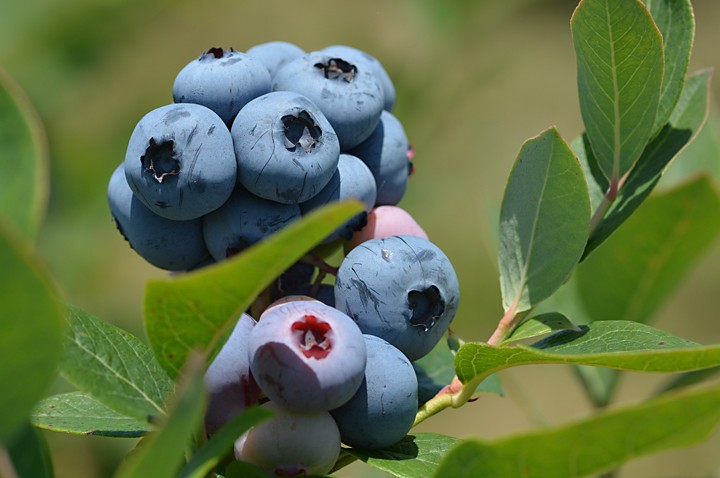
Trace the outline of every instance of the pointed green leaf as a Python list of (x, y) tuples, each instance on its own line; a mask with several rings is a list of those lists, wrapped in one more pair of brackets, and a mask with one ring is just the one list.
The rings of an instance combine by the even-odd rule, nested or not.
[(639, 210), (576, 270), (579, 291), (586, 309), (595, 320), (623, 320), (645, 322), (651, 319), (690, 270), (716, 240), (720, 231), (720, 198), (707, 177), (701, 177), (675, 190), (649, 198)]
[(145, 322), (148, 338), (161, 365), (174, 377), (180, 370), (190, 350), (195, 349), (204, 350), (217, 347), (222, 337), (227, 335), (241, 314), (272, 281), (346, 220), (361, 210), (360, 204), (355, 201), (333, 204), (316, 210), (263, 241), (256, 244), (244, 252), (213, 266), (182, 276), (149, 282), (146, 289), (145, 304)]
[(582, 169), (586, 180), (590, 201), (591, 210), (595, 211), (602, 201), (608, 188), (609, 184), (599, 167), (596, 159), (592, 152), (586, 132), (574, 139), (571, 144), (571, 148), (575, 154)]
[(570, 364), (598, 366), (621, 370), (670, 373), (704, 369), (720, 365), (720, 345), (702, 346), (640, 323), (621, 321), (601, 321), (579, 327), (581, 331), (560, 331), (530, 346), (519, 345), (502, 347), (496, 347), (481, 343), (467, 343), (458, 351), (455, 362), (458, 378), (470, 389), (492, 373), (515, 366), (537, 364)]
[(674, 108), (682, 90), (692, 48), (695, 28), (694, 17), (690, 0), (646, 0), (645, 3), (662, 35), (664, 56), (664, 72), (661, 90), (660, 102), (653, 129), (654, 132), (658, 132), (668, 120)]
[(53, 478), (54, 474), (52, 461), (47, 443), (41, 432), (27, 423), (15, 433), (7, 448), (8, 454), (12, 462), (13, 467), (18, 477), (22, 478), (26, 477), (37, 478)]
[(145, 437), (143, 444), (132, 454), (127, 457), (115, 474), (115, 478), (176, 478), (183, 464), (186, 450), (190, 445), (195, 432), (201, 424), (203, 418), (206, 400), (203, 379), (205, 367), (203, 357), (196, 355), (191, 355), (183, 372), (174, 403), (171, 407), (168, 416), (158, 431)]
[(351, 449), (347, 451), (360, 460), (395, 477), (402, 478), (412, 478), (432, 476), (443, 457), (451, 447), (459, 443), (460, 439), (432, 433), (419, 433), (414, 435), (408, 435), (399, 443), (385, 450), (369, 451)]
[(139, 437), (154, 428), (148, 422), (124, 415), (109, 408), (94, 398), (82, 392), (71, 392), (52, 396), (42, 400), (38, 403), (31, 416), (33, 426), (53, 431), (74, 434), (92, 435), (116, 437)]
[(207, 443), (195, 452), (187, 464), (178, 475), (182, 478), (203, 478), (214, 469), (227, 454), (232, 452), (235, 441), (248, 430), (262, 421), (271, 417), (272, 413), (263, 408), (253, 407), (243, 412), (231, 420), (209, 439)]
[(574, 12), (571, 23), (578, 68), (578, 84), (581, 112), (589, 140), (601, 170), (608, 179), (623, 177), (637, 161), (651, 136), (660, 98), (660, 89), (663, 77), (663, 54), (662, 37), (646, 8), (639, 0), (583, 0)]
[(604, 219), (592, 233), (583, 256), (585, 258), (614, 232), (639, 206), (649, 195), (657, 184), (668, 165), (695, 136), (702, 127), (707, 117), (710, 80), (712, 76), (712, 70), (702, 70), (688, 78), (677, 105), (668, 123), (646, 148), (637, 164), (621, 187), (618, 196), (605, 215)]
[(0, 224), (0, 348), (4, 359), (0, 363), (0, 383), (4, 384), (0, 399), (0, 445), (6, 442), (18, 427), (25, 423), (33, 406), (43, 395), (52, 383), (56, 373), (56, 364), (61, 355), (64, 311), (57, 294), (46, 273), (40, 266), (36, 258), (28, 249), (26, 241), (11, 239), (9, 231), (5, 231)]
[(71, 307), (67, 318), (70, 326), (65, 339), (65, 353), (60, 365), (60, 370), (63, 376), (80, 390), (120, 413), (143, 421), (164, 413), (166, 399), (173, 389), (173, 383), (157, 362), (150, 349), (136, 337), (75, 307)]
[(572, 330), (579, 331), (578, 327), (574, 324), (564, 315), (556, 312), (550, 312), (534, 316), (526, 320), (513, 331), (510, 337), (504, 341), (502, 345), (506, 345), (512, 342), (538, 337), (561, 330)]
[(501, 208), (499, 261), (503, 304), (506, 311), (512, 308), (516, 312), (524, 311), (548, 297), (567, 279), (579, 259), (587, 239), (589, 223), (589, 201), (587, 188), (582, 171), (573, 153), (554, 127), (529, 140), (522, 147), (511, 173), (505, 191)]
[(4, 172), (0, 176), (0, 218), (13, 228), (13, 230), (24, 237), (34, 240), (45, 211), (49, 187), (49, 170), (47, 149), (43, 127), (32, 106), (18, 85), (14, 83), (6, 72), (0, 68), (0, 170)]
[(634, 458), (674, 447), (685, 446), (704, 440), (720, 423), (720, 387), (679, 394), (671, 394), (640, 405), (602, 413), (587, 419), (563, 426), (541, 430), (491, 442), (478, 439), (464, 441), (451, 450), (434, 475), (439, 477), (528, 478), (568, 478), (583, 477), (613, 469)]

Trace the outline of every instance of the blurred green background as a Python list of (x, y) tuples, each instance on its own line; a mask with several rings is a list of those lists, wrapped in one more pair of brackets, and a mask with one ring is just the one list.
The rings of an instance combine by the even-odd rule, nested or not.
[[(183, 0), (30, 0), (19, 2), (4, 0), (0, 8), (0, 63), (26, 91), (46, 126), (51, 160), (52, 183), (48, 215), (40, 237), (41, 251), (67, 301), (142, 336), (141, 314), (145, 280), (166, 274), (137, 258), (114, 228), (106, 203), (106, 186), (111, 173), (124, 158), (126, 143), (137, 121), (150, 110), (172, 101), (173, 78), (185, 64), (213, 45), (243, 50), (269, 40), (287, 40), (310, 52), (331, 44), (347, 44), (370, 52), (382, 62), (398, 89), (394, 114), (401, 120), (415, 149), (417, 170), (401, 206), (410, 211), (455, 264), (460, 279), (462, 302), (454, 328), (466, 340), (486, 340), (502, 313), (492, 232), (508, 172), (523, 141), (554, 124), (568, 142), (582, 131), (575, 79), (575, 61), (569, 24), (576, 0), (416, 0), (349, 2), (326, 1), (296, 2), (269, 0), (194, 2)], [(512, 370), (503, 375), (510, 398), (487, 396), (459, 410), (450, 410), (423, 423), (417, 430), (492, 438), (585, 416), (592, 411), (570, 369), (544, 365)], [(702, 343), (720, 343), (720, 243), (713, 250), (670, 299), (652, 325)], [(59, 477), (109, 477), (121, 456), (135, 442), (91, 437), (73, 437), (48, 433)], [(622, 477), (720, 477), (720, 432), (704, 444), (637, 460), (624, 469)], [(720, 65), (720, 1), (694, 0), (697, 30), (690, 70)], [(619, 403), (635, 403), (660, 384), (660, 378), (631, 375), (621, 382)], [(703, 131), (703, 143), (709, 150), (720, 147), (719, 131)], [(382, 476), (362, 466), (353, 466), (340, 476)], [(713, 84), (715, 98), (720, 97), (720, 80)]]

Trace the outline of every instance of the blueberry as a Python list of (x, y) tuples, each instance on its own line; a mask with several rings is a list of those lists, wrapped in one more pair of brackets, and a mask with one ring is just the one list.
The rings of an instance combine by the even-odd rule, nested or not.
[(362, 380), (366, 362), (365, 344), (360, 331), (355, 323), (343, 313), (317, 301), (303, 300), (274, 306), (265, 311), (250, 336), (249, 353), (252, 373), (263, 392), (273, 401), (286, 408), (302, 412), (314, 412), (336, 408), (351, 398), (358, 388)]
[(173, 97), (175, 103), (196, 103), (207, 107), (212, 110), (229, 126), (241, 108), (251, 100), (269, 92), (271, 88), (271, 79), (266, 67), (262, 62), (251, 56), (241, 52), (219, 48), (210, 48), (202, 53), (199, 57), (186, 65), (178, 74), (173, 85)]
[(383, 106), (384, 97), (381, 85), (368, 63), (356, 63), (322, 52), (311, 52), (287, 64), (278, 71), (272, 86), (273, 91), (293, 91), (304, 94), (316, 104), (327, 118), (337, 134), (342, 151), (349, 150), (363, 141), (370, 135), (378, 124)]
[(381, 337), (399, 349), (412, 361), (416, 360), (427, 354), (445, 333), (455, 315), (459, 299), (459, 287), (456, 274), (446, 255), (436, 246), (426, 239), (405, 235), (367, 241), (354, 248), (344, 259), (337, 274), (335, 286), (336, 307), (353, 318), (363, 332)]
[(205, 241), (212, 256), (217, 260), (222, 260), (235, 254), (301, 217), (300, 206), (291, 204), (282, 204), (257, 197), (243, 188), (238, 186), (226, 203), (219, 208), (205, 216), (203, 226)]
[(272, 401), (264, 404), (263, 407), (274, 412), (274, 416), (254, 427), (237, 439), (234, 446), (235, 457), (239, 460), (251, 463), (277, 476), (294, 476), (323, 475), (331, 471), (339, 455), (341, 448), (340, 435), (336, 424), (328, 412), (306, 413), (297, 413), (284, 409)]
[(383, 111), (380, 122), (373, 132), (364, 142), (352, 149), (351, 153), (362, 159), (372, 172), (377, 184), (377, 198), (376, 205), (395, 205), (399, 203), (405, 193), (411, 168), (411, 163), (409, 159), (410, 145), (402, 125), (390, 112)]
[(352, 235), (351, 239), (345, 243), (345, 252), (346, 254), (355, 247), (363, 242), (369, 240), (389, 237), (395, 235), (410, 235), (428, 239), (427, 234), (409, 213), (400, 207), (387, 205), (373, 208), (368, 214), (366, 225)]
[(374, 73), (379, 80), (383, 90), (384, 104), (383, 109), (391, 112), (394, 105), (396, 94), (394, 86), (390, 77), (380, 61), (368, 53), (350, 46), (342, 45), (333, 45), (322, 49), (322, 51), (331, 55), (343, 58), (360, 63), (364, 61), (369, 63)]
[(386, 341), (376, 336), (364, 335), (367, 352), (367, 364), (364, 379), (358, 391), (347, 403), (330, 412), (338, 426), (343, 443), (356, 448), (367, 449), (381, 449), (386, 448), (400, 441), (412, 427), (418, 407), (418, 382), (412, 365), (405, 355)]
[(202, 236), (202, 219), (184, 221), (173, 221), (154, 214), (135, 197), (126, 180), (123, 163), (115, 169), (110, 179), (108, 189), (108, 198), (111, 214), (120, 232), (140, 256), (153, 265), (162, 269), (176, 271), (193, 268), (203, 261), (208, 255)]
[(241, 184), (251, 192), (266, 199), (288, 204), (295, 204), (306, 201), (318, 193), (329, 182), (337, 167), (340, 151), (338, 140), (333, 128), (315, 104), (303, 95), (292, 92), (274, 92), (260, 97), (247, 104), (237, 116), (231, 131), (238, 163), (238, 178)]
[(153, 212), (168, 219), (185, 220), (198, 218), (221, 206), (231, 194), (236, 181), (237, 165), (233, 149), (232, 138), (227, 128), (219, 117), (206, 107), (195, 104), (171, 104), (155, 109), (144, 116), (136, 126), (130, 138), (124, 163), (125, 174), (129, 185), (139, 200)]
[(238, 321), (226, 342), (211, 363), (204, 377), (205, 386), (209, 396), (209, 401), (205, 417), (205, 426), (208, 433), (214, 433), (235, 416), (248, 407), (257, 403), (260, 396), (260, 390), (250, 372), (247, 350), (249, 334), (257, 322), (247, 314), (243, 314)]
[(247, 54), (263, 63), (270, 73), (271, 78), (274, 78), (278, 70), (287, 63), (305, 54), (303, 50), (297, 46), (291, 43), (283, 41), (273, 41), (253, 46), (247, 50)]
[(301, 211), (305, 214), (327, 203), (354, 198), (360, 200), (365, 206), (365, 211), (353, 217), (333, 232), (324, 242), (328, 242), (340, 238), (348, 239), (354, 231), (365, 225), (367, 214), (375, 204), (376, 196), (376, 186), (374, 178), (368, 167), (357, 157), (342, 153), (339, 159), (337, 170), (327, 185), (314, 197), (300, 205)]

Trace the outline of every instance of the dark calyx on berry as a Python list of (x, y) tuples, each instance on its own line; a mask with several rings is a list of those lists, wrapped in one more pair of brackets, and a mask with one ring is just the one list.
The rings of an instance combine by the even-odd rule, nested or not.
[(202, 56), (210, 55), (214, 56), (214, 58), (218, 59), (223, 58), (223, 57), (225, 53), (224, 49), (218, 47), (214, 47), (205, 51)]
[(408, 293), (408, 304), (412, 314), (410, 321), (411, 325), (421, 327), (426, 331), (430, 330), (436, 323), (442, 315), (445, 307), (445, 303), (441, 296), (439, 289), (435, 286), (431, 286), (421, 291), (413, 290)]
[(301, 332), (299, 345), (304, 355), (309, 358), (322, 359), (328, 355), (332, 345), (330, 339), (326, 334), (331, 330), (331, 326), (326, 322), (322, 322), (312, 315), (305, 315), (302, 319), (295, 322), (291, 325), (292, 330)]
[(180, 170), (180, 163), (175, 155), (174, 146), (174, 142), (171, 140), (156, 142), (154, 138), (150, 138), (149, 143), (144, 155), (140, 158), (144, 171), (152, 173), (156, 180), (161, 183), (166, 176), (175, 175), (179, 174)]
[(291, 115), (282, 116), (281, 120), (284, 126), (284, 143), (285, 147), (288, 151), (295, 152), (298, 147), (302, 148), (308, 154), (315, 146), (323, 132), (313, 118), (305, 111), (301, 111), (297, 116)]
[(326, 79), (341, 79), (349, 83), (353, 81), (357, 73), (357, 67), (354, 65), (340, 58), (331, 58), (325, 62), (319, 62), (313, 65), (315, 68), (322, 69)]

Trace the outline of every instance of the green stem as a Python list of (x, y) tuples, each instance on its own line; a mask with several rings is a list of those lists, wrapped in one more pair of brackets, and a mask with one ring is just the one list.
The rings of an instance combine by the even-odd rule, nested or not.
[(617, 198), (618, 193), (620, 186), (620, 180), (616, 177), (614, 177), (611, 182), (601, 202), (593, 214), (591, 218), (589, 230), (590, 235), (595, 230), (604, 218), (611, 206)]

